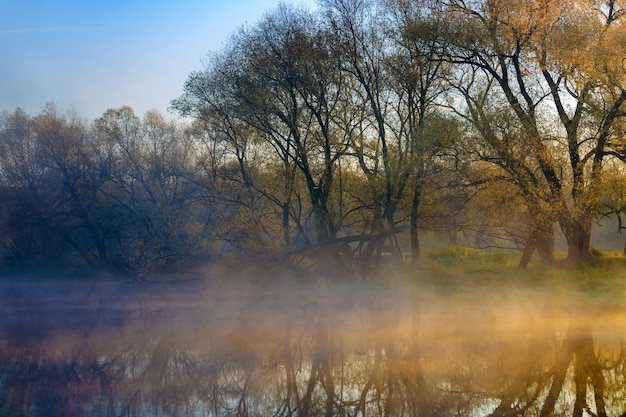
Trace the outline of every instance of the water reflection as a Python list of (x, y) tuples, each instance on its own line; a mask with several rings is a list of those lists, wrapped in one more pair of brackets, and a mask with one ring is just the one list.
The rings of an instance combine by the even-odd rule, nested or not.
[(273, 289), (254, 287), (217, 288), (200, 284), (178, 285), (77, 285), (37, 284), (3, 285), (0, 297), (0, 416), (541, 416), (620, 416), (626, 408), (625, 307), (603, 305), (599, 301), (541, 298), (536, 294), (504, 294), (474, 293), (438, 296), (404, 290), (358, 289), (345, 287)]

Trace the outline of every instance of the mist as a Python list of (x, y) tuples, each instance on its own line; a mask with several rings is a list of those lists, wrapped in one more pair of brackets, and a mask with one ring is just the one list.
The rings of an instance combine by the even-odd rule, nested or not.
[(425, 286), (411, 285), (399, 276), (391, 277), (383, 287), (369, 283), (330, 282), (322, 277), (314, 282), (267, 284), (272, 280), (232, 276), (181, 282), (140, 284), (130, 281), (58, 281), (26, 280), (2, 283), (0, 327), (0, 414), (5, 415), (87, 416), (96, 415), (210, 415), (346, 415), (380, 416), (387, 415), (569, 415), (587, 409), (595, 415), (620, 415), (624, 410), (624, 345), (626, 310), (621, 302), (578, 295), (570, 288), (551, 295), (512, 283), (447, 292)]
[[(124, 14), (85, 9), (87, 20), (53, 6), (55, 22), (33, 21), (29, 11), (0, 34), (0, 44), (7, 46), (6, 92), (24, 102), (12, 111), (0, 111), (0, 416), (296, 416), (300, 417), (489, 416), (626, 416), (626, 252), (622, 233), (626, 208), (625, 75), (626, 15), (616, 2), (556, 2), (325, 0), (310, 8), (285, 2), (234, 32), (219, 50), (206, 54), (207, 7), (134, 5)], [(40, 104), (39, 92), (60, 103)], [(176, 75), (187, 66), (187, 80)]]

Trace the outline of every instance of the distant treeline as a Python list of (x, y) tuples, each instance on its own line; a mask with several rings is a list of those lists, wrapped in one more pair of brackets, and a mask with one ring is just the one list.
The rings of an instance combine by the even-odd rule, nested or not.
[[(1, 252), (5, 270), (17, 271), (104, 270), (144, 274), (159, 270), (175, 270), (215, 259), (245, 255), (256, 258), (273, 257), (319, 243), (305, 179), (292, 168), (289, 184), (284, 181), (285, 170), (261, 143), (250, 147), (240, 160), (224, 141), (196, 122), (168, 120), (155, 110), (140, 118), (128, 107), (108, 110), (103, 116), (90, 123), (76, 113), (62, 114), (51, 103), (39, 115), (31, 116), (20, 110), (0, 113), (0, 205)], [(337, 177), (328, 204), (336, 230), (331, 234), (358, 235), (370, 233), (375, 208), (368, 203), (370, 191), (366, 181), (345, 156), (347, 164), (332, 174)], [(420, 228), (436, 229), (438, 219), (448, 218), (448, 227), (463, 228), (452, 221), (467, 215), (460, 212), (468, 197), (429, 189), (429, 204), (424, 206)], [(411, 202), (403, 201), (398, 207), (405, 219)], [(443, 205), (433, 199), (437, 194), (447, 202)], [(467, 223), (467, 232), (476, 226)]]
[[(623, 10), (611, 1), (548, 3), (509, 1), (396, 1), (326, 0), (315, 13), (282, 4), (258, 22), (236, 32), (221, 51), (211, 56), (202, 70), (191, 73), (180, 97), (172, 101), (172, 107), (187, 119), (171, 122), (155, 111), (139, 119), (129, 107), (109, 110), (90, 124), (76, 114), (59, 114), (51, 105), (35, 117), (18, 110), (0, 116), (0, 166), (2, 251), (19, 267), (55, 265), (123, 270), (142, 273), (228, 256), (276, 257), (307, 247), (322, 246), (363, 264), (375, 263), (387, 240), (396, 248), (395, 234), (385, 232), (406, 225), (400, 248), (416, 262), (420, 255), (420, 232), (433, 231), (455, 244), (523, 249), (522, 265), (536, 249), (545, 263), (553, 263), (555, 235), (561, 232), (567, 245), (567, 262), (593, 261), (592, 224), (603, 216), (613, 216), (619, 223), (626, 204), (626, 142), (626, 75), (622, 64), (626, 54), (626, 29)], [(386, 237), (332, 245), (351, 235)]]
[(198, 139), (192, 132), (154, 112), (147, 113), (141, 121), (129, 107), (109, 111), (90, 125), (76, 114), (60, 115), (50, 104), (41, 114), (31, 117), (20, 110), (0, 116), (1, 211), (2, 249), (6, 259), (18, 267), (42, 269), (69, 268), (104, 268), (138, 272), (151, 270), (158, 266), (175, 265), (184, 260), (208, 256), (213, 250), (215, 216), (212, 191), (197, 168), (200, 156)]

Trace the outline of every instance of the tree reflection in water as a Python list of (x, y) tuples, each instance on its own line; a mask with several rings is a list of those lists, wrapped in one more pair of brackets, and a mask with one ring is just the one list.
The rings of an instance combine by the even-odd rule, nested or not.
[(219, 289), (197, 285), (162, 286), (102, 285), (83, 286), (15, 284), (3, 287), (0, 350), (0, 416), (517, 416), (620, 416), (626, 408), (624, 337), (626, 333), (625, 309), (604, 307), (593, 301), (540, 299), (536, 294), (501, 296), (485, 294), (460, 294), (443, 297), (391, 290), (374, 290), (347, 288), (278, 290), (254, 288)]

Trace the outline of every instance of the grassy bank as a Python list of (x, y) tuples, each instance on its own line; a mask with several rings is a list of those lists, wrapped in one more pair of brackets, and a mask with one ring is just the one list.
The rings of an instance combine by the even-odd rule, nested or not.
[[(598, 265), (575, 268), (549, 267), (543, 266), (538, 258), (534, 256), (527, 270), (519, 270), (518, 265), (521, 254), (517, 252), (489, 252), (467, 248), (453, 247), (426, 252), (420, 261), (419, 265), (410, 272), (411, 278), (418, 286), (423, 286), (442, 292), (473, 291), (496, 291), (510, 289), (530, 290), (558, 294), (576, 294), (593, 297), (617, 297), (626, 294), (626, 259), (622, 254), (610, 253), (601, 253)], [(564, 258), (566, 254), (557, 254)]]

